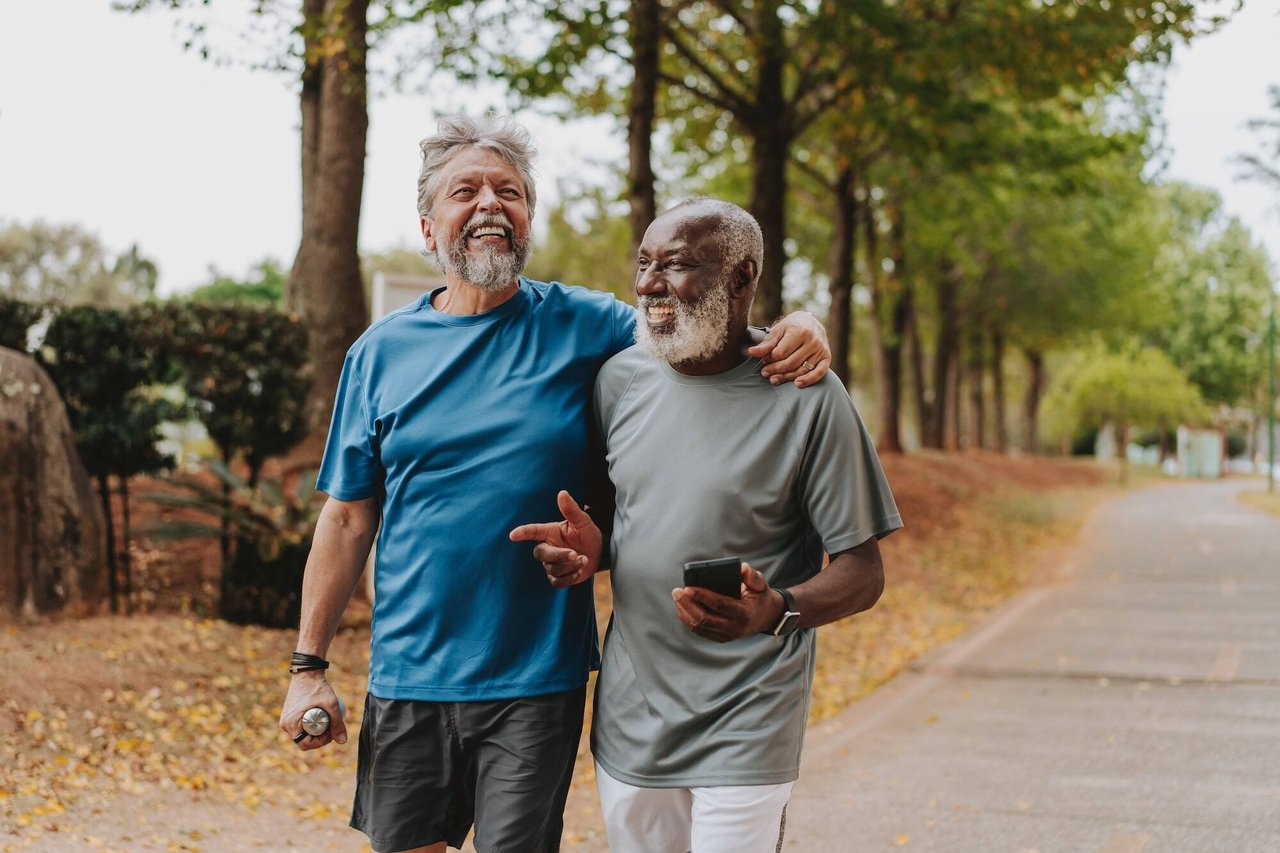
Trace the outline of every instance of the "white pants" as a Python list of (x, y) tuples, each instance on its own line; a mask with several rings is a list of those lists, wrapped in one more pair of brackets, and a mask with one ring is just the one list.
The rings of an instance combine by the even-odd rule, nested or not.
[(595, 766), (597, 785), (611, 850), (615, 853), (775, 853), (781, 848), (786, 806), (794, 783), (764, 785), (681, 788), (646, 788), (633, 786), (614, 779), (597, 762)]

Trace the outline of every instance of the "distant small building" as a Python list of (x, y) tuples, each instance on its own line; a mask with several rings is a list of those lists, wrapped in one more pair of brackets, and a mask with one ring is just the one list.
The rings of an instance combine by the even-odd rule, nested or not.
[(417, 300), (425, 292), (444, 285), (447, 281), (441, 276), (423, 276), (377, 272), (373, 275), (371, 299), (371, 320), (376, 321), (382, 317)]
[(1226, 454), (1226, 432), (1220, 428), (1195, 428), (1184, 425), (1177, 429), (1177, 469), (1179, 476), (1190, 478), (1217, 478), (1223, 476), (1225, 470)]

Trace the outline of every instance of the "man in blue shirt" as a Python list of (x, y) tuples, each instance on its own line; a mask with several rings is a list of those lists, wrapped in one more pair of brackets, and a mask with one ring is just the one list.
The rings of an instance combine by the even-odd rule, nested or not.
[[(353, 826), (367, 833), (376, 851), (429, 850), (459, 847), (474, 821), (477, 850), (558, 850), (564, 804), (579, 739), (587, 675), (598, 663), (590, 584), (560, 590), (547, 585), (538, 561), (505, 534), (523, 519), (547, 516), (560, 489), (581, 494), (585, 484), (591, 387), (600, 365), (633, 342), (634, 310), (608, 294), (524, 278), (535, 199), (528, 132), (506, 120), (442, 119), (439, 134), (424, 140), (418, 203), (424, 241), (446, 275), (447, 285), (373, 324), (348, 351), (317, 487), (329, 495), (318, 524), (304, 580), (300, 637), (280, 726), (305, 750), (347, 740), (345, 724), (324, 672), (325, 654), (379, 527), (369, 684), (361, 735)], [(771, 381), (817, 382), (830, 360), (819, 328), (808, 315), (787, 320), (751, 352), (770, 359)], [(311, 706), (326, 709), (333, 723), (323, 736), (305, 736), (300, 717)]]

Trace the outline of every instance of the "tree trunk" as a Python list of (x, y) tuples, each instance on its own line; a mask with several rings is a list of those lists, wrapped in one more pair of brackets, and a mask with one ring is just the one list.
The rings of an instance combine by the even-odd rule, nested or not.
[(1028, 364), (1028, 382), (1023, 407), (1024, 433), (1024, 451), (1030, 454), (1036, 453), (1038, 449), (1038, 409), (1043, 388), (1044, 378), (1043, 355), (1036, 350), (1026, 349), (1025, 353)]
[[(831, 368), (847, 387), (850, 381), (850, 354), (852, 346), (852, 296), (854, 269), (854, 254), (856, 250), (857, 204), (852, 167), (846, 163), (840, 170), (833, 188), (833, 199), (835, 203), (835, 220), (833, 224), (833, 240), (828, 257), (828, 272), (830, 303), (827, 324), (827, 330), (832, 353)], [(873, 317), (873, 324), (879, 321), (879, 317)]]
[(313, 375), (308, 402), (308, 421), (311, 433), (319, 436), (327, 429), (345, 351), (366, 327), (368, 318), (360, 273), (358, 239), (368, 122), (366, 95), (367, 0), (304, 0), (303, 30), (305, 53), (300, 100), (302, 125), (302, 236), (287, 288), (287, 306), (300, 316), (309, 334), (308, 353)]
[(958, 332), (951, 342), (952, 349), (947, 358), (946, 371), (947, 380), (945, 413), (942, 424), (943, 434), (943, 449), (952, 452), (960, 450), (962, 445), (962, 410), (963, 406), (962, 381), (962, 364), (960, 338)]
[(0, 616), (17, 613), (28, 618), (70, 607), (98, 605), (104, 595), (104, 520), (90, 480), (77, 454), (71, 427), (56, 388), (45, 372), (28, 355), (0, 347)]
[(111, 505), (109, 475), (100, 473), (96, 478), (102, 514), (105, 524), (108, 590), (110, 606), (110, 610), (114, 614), (119, 612), (119, 594), (118, 577), (119, 577), (113, 514)]
[(630, 10), (629, 37), (632, 55), (633, 81), (630, 88), (628, 113), (629, 163), (628, 191), (632, 257), (636, 254), (648, 226), (656, 217), (655, 189), (651, 158), (652, 137), (655, 118), (659, 63), (660, 31), (660, 0), (633, 0)]
[[(882, 432), (879, 445), (887, 452), (903, 452), (903, 445), (901, 435), (902, 384), (902, 361), (908, 323), (912, 306), (912, 293), (907, 271), (905, 253), (905, 215), (900, 205), (892, 202), (888, 207), (891, 225), (890, 234), (890, 258), (893, 268), (892, 289), (881, 287), (882, 301), (887, 301), (888, 329), (882, 340), (881, 376), (883, 409), (881, 416)], [(875, 325), (884, 324), (886, 309), (876, 305)]]
[(1005, 409), (1006, 401), (1003, 368), (1004, 342), (1003, 336), (999, 330), (993, 330), (991, 334), (991, 360), (990, 367), (992, 378), (993, 400), (993, 415), (995, 434), (995, 451), (1003, 454), (1008, 452), (1008, 440), (1007, 421)]
[(753, 323), (769, 324), (781, 316), (783, 308), (782, 290), (783, 272), (786, 260), (785, 247), (786, 223), (785, 211), (786, 189), (786, 168), (791, 140), (784, 89), (783, 69), (786, 48), (784, 27), (779, 15), (779, 0), (761, 0), (757, 17), (756, 95), (753, 112), (746, 123), (753, 140), (753, 167), (750, 209), (763, 230), (764, 258), (761, 277), (752, 310)]
[[(932, 384), (934, 396), (929, 427), (927, 431), (925, 445), (937, 449), (943, 449), (947, 442), (948, 421), (954, 421), (954, 398), (958, 373), (954, 364), (958, 353), (957, 292), (957, 267), (949, 258), (939, 262), (936, 289), (936, 297), (938, 330), (935, 342)], [(954, 422), (950, 425), (954, 432)]]
[(908, 314), (906, 329), (906, 341), (911, 372), (913, 397), (917, 428), (919, 433), (921, 446), (928, 446), (925, 442), (927, 430), (932, 419), (932, 408), (933, 402), (927, 386), (924, 365), (924, 351), (919, 329), (919, 320), (912, 300), (907, 306)]
[(131, 612), (132, 582), (131, 535), (131, 524), (128, 477), (120, 476), (118, 480), (118, 490), (122, 511), (122, 520), (120, 542), (120, 562), (122, 586), (122, 597), (126, 615)]
[(968, 420), (969, 430), (969, 446), (979, 449), (986, 449), (986, 404), (984, 382), (985, 366), (983, 329), (977, 324), (970, 324), (966, 363), (968, 367), (967, 378), (969, 408), (970, 412)]

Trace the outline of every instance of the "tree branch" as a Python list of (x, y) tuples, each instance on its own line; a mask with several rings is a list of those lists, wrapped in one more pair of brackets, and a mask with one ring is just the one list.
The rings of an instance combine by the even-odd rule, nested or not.
[[(718, 92), (722, 101), (735, 106), (725, 108), (735, 115), (743, 116), (750, 112), (751, 104), (698, 56), (697, 52), (687, 45), (669, 22), (663, 25), (664, 34), (680, 55), (706, 78)], [(715, 53), (708, 49), (707, 53)]]
[(740, 105), (736, 106), (715, 94), (704, 90), (698, 87), (689, 85), (684, 79), (659, 71), (658, 78), (669, 85), (679, 87), (695, 97), (700, 98), (732, 115), (737, 116)]

